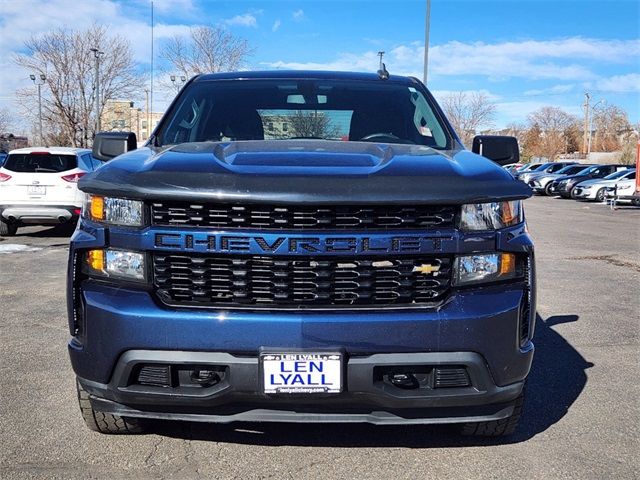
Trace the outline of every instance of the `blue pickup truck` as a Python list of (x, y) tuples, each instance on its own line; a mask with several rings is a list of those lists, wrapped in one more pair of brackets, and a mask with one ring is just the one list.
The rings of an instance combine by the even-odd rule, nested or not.
[(196, 76), (183, 88), (146, 144), (138, 149), (133, 133), (100, 133), (95, 138), (93, 156), (108, 163), (79, 180), (87, 201), (70, 247), (68, 271), (69, 352), (75, 373), (81, 413), (89, 428), (104, 433), (139, 433), (150, 418), (224, 423), (238, 421), (313, 422), (366, 422), (374, 424), (461, 424), (463, 434), (497, 436), (512, 433), (522, 413), (525, 383), (534, 354), (535, 284), (533, 244), (526, 227), (522, 203), (532, 191), (497, 165), (518, 162), (517, 142), (512, 137), (475, 137), (472, 152), (465, 149), (430, 93), (418, 79), (391, 75), (385, 70), (377, 74), (285, 71), (224, 73)]

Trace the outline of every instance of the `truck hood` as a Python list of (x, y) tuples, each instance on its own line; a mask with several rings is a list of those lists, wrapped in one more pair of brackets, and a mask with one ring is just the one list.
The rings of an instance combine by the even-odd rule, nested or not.
[(412, 145), (397, 145), (317, 140), (206, 142), (180, 144), (164, 150), (144, 147), (120, 156), (79, 180), (79, 188), (86, 192), (105, 195), (145, 199), (179, 199), (290, 203), (364, 204), (369, 203), (406, 204), (456, 204), (527, 198), (531, 195), (531, 189), (493, 162), (466, 150), (442, 152), (428, 147)]

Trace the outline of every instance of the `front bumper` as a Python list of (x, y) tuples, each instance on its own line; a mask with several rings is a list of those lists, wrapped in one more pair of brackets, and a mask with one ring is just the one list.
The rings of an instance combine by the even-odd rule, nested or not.
[(81, 206), (69, 205), (0, 205), (0, 216), (6, 222), (22, 224), (54, 224), (65, 223), (73, 220), (77, 220)]
[(589, 188), (575, 187), (573, 191), (573, 197), (577, 199), (595, 199), (596, 190)]
[[(482, 356), (471, 352), (442, 352), (395, 354), (381, 354), (349, 358), (345, 365), (345, 391), (340, 394), (313, 396), (268, 396), (261, 394), (257, 388), (260, 370), (257, 357), (244, 357), (212, 352), (128, 351), (120, 358), (110, 382), (105, 384), (78, 379), (88, 393), (95, 410), (131, 417), (225, 423), (237, 421), (262, 421), (319, 423), (330, 422), (349, 423), (360, 422), (376, 424), (417, 424), (496, 420), (510, 416), (513, 410), (513, 402), (521, 393), (524, 385), (523, 381), (500, 387), (495, 385)], [(386, 368), (399, 369), (418, 365), (466, 368), (471, 383), (468, 387), (448, 388), (418, 388), (410, 390), (397, 387), (375, 373)], [(177, 369), (195, 365), (208, 366), (225, 372), (219, 383), (206, 387), (198, 386), (158, 387), (130, 384), (140, 365), (171, 365)]]

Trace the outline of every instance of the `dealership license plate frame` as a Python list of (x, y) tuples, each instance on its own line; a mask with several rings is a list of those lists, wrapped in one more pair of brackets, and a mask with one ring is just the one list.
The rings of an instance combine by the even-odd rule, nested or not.
[[(271, 396), (291, 396), (295, 395), (304, 396), (335, 395), (344, 392), (344, 353), (336, 350), (326, 351), (316, 350), (312, 351), (289, 349), (274, 351), (261, 351), (259, 357), (259, 370), (261, 390), (263, 394)], [(326, 389), (320, 385), (294, 385), (285, 387), (272, 384), (269, 380), (269, 374), (276, 373), (272, 367), (280, 365), (282, 361), (291, 362), (295, 361), (304, 362), (309, 366), (311, 362), (320, 360), (332, 370), (329, 384)], [(285, 373), (295, 374), (297, 372), (288, 372), (291, 368), (287, 368)], [(306, 375), (310, 372), (306, 371), (297, 373)], [(316, 374), (322, 373), (315, 371)]]
[(27, 188), (27, 193), (28, 195), (37, 196), (42, 196), (46, 195), (46, 186), (42, 185), (28, 185)]

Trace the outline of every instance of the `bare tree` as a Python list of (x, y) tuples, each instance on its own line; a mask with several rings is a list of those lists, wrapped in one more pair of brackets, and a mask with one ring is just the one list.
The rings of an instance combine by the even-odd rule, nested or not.
[(446, 115), (463, 142), (467, 146), (471, 145), (473, 137), (481, 126), (487, 128), (492, 127), (496, 108), (485, 93), (481, 92), (454, 92), (443, 97), (441, 103)]
[(219, 27), (206, 26), (192, 28), (188, 36), (174, 36), (168, 40), (161, 52), (162, 57), (171, 63), (174, 69), (188, 77), (198, 74), (238, 70), (244, 66), (247, 58), (253, 51), (246, 40), (235, 36), (226, 30)]
[(2, 107), (4, 108), (0, 108), (0, 134), (10, 133), (8, 131), (11, 127), (12, 123), (10, 119), (11, 118), (10, 113), (7, 108)]
[[(43, 73), (46, 77), (46, 83), (43, 87), (42, 104), (44, 129), (47, 140), (74, 146), (86, 146), (94, 136), (96, 123), (95, 91), (96, 82), (94, 65), (95, 58), (91, 48), (97, 48), (105, 54), (101, 56), (99, 77), (100, 87), (100, 115), (107, 100), (118, 98), (129, 98), (139, 91), (141, 79), (137, 76), (129, 42), (122, 38), (109, 36), (105, 26), (94, 25), (83, 31), (57, 30), (32, 38), (25, 43), (26, 53), (14, 56), (14, 62), (38, 76)], [(17, 94), (25, 107), (25, 114), (34, 121), (37, 110), (37, 91), (31, 87), (19, 90)]]
[(568, 135), (574, 135), (577, 130), (577, 118), (557, 107), (545, 106), (529, 115), (528, 119), (530, 127), (530, 131), (527, 137), (526, 149), (532, 156), (545, 158), (549, 160), (554, 160), (557, 155), (561, 153), (567, 153), (573, 142)]
[(626, 164), (635, 164), (636, 160), (638, 142), (640, 142), (640, 122), (631, 127), (622, 135), (621, 144), (621, 151), (620, 162)]
[(307, 111), (299, 110), (293, 115), (288, 117), (291, 124), (293, 137), (316, 138), (335, 138), (338, 134), (337, 128), (331, 125), (330, 119), (323, 113), (319, 113), (312, 111)]
[(609, 152), (617, 151), (621, 149), (625, 137), (631, 128), (626, 112), (619, 107), (612, 105), (605, 104), (602, 108), (595, 109), (593, 118), (592, 151)]

